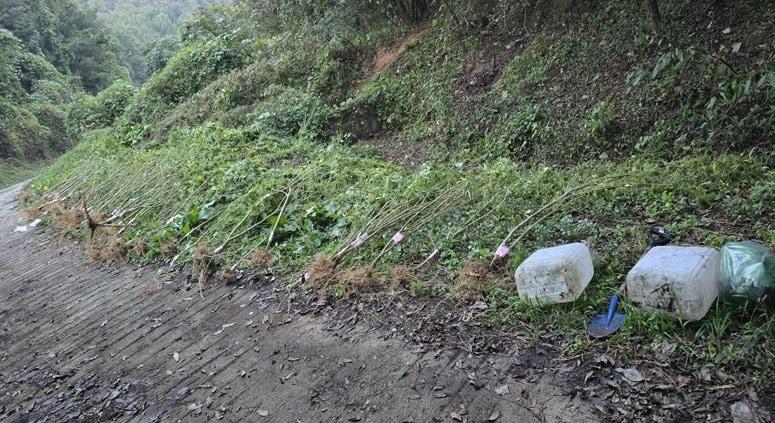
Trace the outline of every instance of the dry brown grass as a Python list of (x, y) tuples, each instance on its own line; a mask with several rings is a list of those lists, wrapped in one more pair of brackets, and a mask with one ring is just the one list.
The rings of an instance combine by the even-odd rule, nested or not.
[(43, 215), (43, 211), (40, 208), (36, 207), (25, 207), (22, 211), (22, 212), (27, 218), (31, 219), (35, 219), (39, 218)]
[(85, 242), (84, 247), (86, 253), (92, 260), (100, 262), (116, 262), (123, 261), (129, 251), (129, 247), (123, 239), (114, 233), (110, 233), (93, 239), (89, 239)]
[(111, 234), (107, 236), (107, 238), (102, 253), (102, 261), (113, 262), (123, 261), (129, 250), (127, 245), (122, 238), (115, 234)]
[(60, 200), (55, 200), (44, 204), (40, 207), (43, 212), (50, 214), (54, 218), (59, 215), (64, 214), (68, 209), (64, 202)]
[(258, 268), (263, 269), (267, 269), (271, 264), (273, 260), (272, 254), (268, 249), (259, 247), (252, 252), (249, 260), (250, 264)]
[(89, 214), (94, 222), (98, 224), (99, 224), (106, 221), (110, 216), (99, 210), (97, 210), (90, 209)]
[(369, 286), (374, 279), (373, 276), (373, 269), (369, 266), (354, 267), (356, 268), (344, 269), (336, 272), (336, 280), (344, 285), (353, 286)]
[(464, 265), (455, 283), (455, 292), (462, 297), (467, 298), (478, 296), (494, 288), (508, 288), (511, 286), (508, 279), (499, 268), (493, 269), (487, 262), (477, 259), (473, 259)]

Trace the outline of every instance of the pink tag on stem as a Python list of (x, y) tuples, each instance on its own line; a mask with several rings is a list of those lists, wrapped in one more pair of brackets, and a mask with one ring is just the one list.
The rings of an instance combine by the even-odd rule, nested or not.
[(397, 232), (392, 238), (392, 243), (393, 241), (396, 245), (397, 244), (404, 240), (404, 236), (401, 232)]
[(360, 234), (353, 242), (352, 240), (351, 247), (353, 248), (357, 248), (359, 247), (365, 242), (362, 236)]
[(504, 244), (501, 244), (498, 248), (495, 253), (495, 257), (502, 258), (508, 255), (510, 250), (508, 246)]

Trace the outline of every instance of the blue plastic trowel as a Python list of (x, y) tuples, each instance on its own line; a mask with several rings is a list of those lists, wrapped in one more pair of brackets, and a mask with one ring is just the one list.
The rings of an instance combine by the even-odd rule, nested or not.
[[(614, 295), (611, 297), (607, 313), (603, 314), (598, 314), (591, 322), (588, 327), (588, 331), (589, 335), (595, 338), (603, 338), (611, 335), (617, 331), (622, 325), (626, 319), (626, 313), (618, 311), (618, 304), (620, 300), (620, 295), (624, 292), (625, 284), (622, 284)], [(669, 244), (674, 238), (663, 228), (659, 227), (651, 227), (648, 235), (649, 237), (647, 252), (653, 247)]]
[(622, 325), (626, 319), (626, 313), (618, 311), (618, 305), (620, 298), (620, 292), (623, 291), (624, 285), (622, 285), (616, 294), (611, 297), (607, 313), (597, 315), (591, 322), (588, 328), (588, 332), (592, 337), (599, 338), (606, 337), (616, 332)]

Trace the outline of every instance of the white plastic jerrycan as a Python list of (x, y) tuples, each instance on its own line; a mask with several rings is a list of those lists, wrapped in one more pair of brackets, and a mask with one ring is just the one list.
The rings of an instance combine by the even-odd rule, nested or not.
[(518, 291), (521, 298), (532, 302), (545, 304), (569, 302), (578, 298), (592, 279), (594, 272), (592, 258), (589, 248), (584, 243), (573, 243), (539, 250), (532, 254), (516, 269), (515, 278)]
[(718, 296), (718, 282), (720, 266), (720, 255), (716, 248), (693, 246), (660, 246), (652, 248), (631, 270), (626, 277), (627, 296), (632, 302), (642, 308), (660, 312), (665, 315), (686, 320), (697, 320), (702, 319)]

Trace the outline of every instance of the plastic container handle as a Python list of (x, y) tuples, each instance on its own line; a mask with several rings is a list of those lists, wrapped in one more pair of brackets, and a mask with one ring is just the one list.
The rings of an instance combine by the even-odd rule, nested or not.
[(618, 307), (619, 296), (618, 294), (614, 294), (611, 298), (608, 311), (607, 318), (607, 327), (610, 326)]

